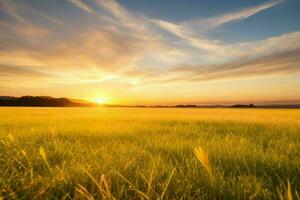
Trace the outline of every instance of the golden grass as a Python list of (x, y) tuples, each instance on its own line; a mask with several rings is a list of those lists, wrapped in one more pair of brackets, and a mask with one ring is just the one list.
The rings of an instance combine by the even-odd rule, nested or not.
[(289, 199), (299, 199), (300, 181), (300, 110), (218, 109), (179, 109), (75, 108), (0, 108), (0, 197), (4, 199)]

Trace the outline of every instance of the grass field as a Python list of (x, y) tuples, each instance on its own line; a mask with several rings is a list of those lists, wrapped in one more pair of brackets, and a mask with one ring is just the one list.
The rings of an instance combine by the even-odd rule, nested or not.
[(300, 199), (300, 110), (226, 109), (188, 109), (112, 108), (0, 108), (0, 198), (9, 199), (147, 199)]

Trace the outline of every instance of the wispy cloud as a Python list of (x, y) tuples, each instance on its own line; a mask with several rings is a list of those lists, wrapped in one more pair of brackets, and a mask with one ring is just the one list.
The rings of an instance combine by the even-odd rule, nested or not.
[(60, 20), (56, 19), (30, 7), (19, 3), (20, 2), (17, 3), (12, 0), (0, 0), (0, 11), (2, 11), (9, 15), (15, 19), (21, 22), (26, 23), (31, 23), (29, 18), (24, 15), (24, 13), (30, 13), (48, 21), (52, 23), (60, 24), (62, 23)]
[(155, 24), (159, 26), (159, 27), (180, 38), (186, 40), (188, 44), (194, 47), (202, 49), (210, 50), (214, 50), (218, 48), (219, 48), (220, 45), (218, 44), (219, 42), (207, 39), (201, 36), (200, 35), (196, 36), (192, 29), (183, 25), (173, 23), (162, 20), (160, 20), (152, 19), (151, 21)]
[(229, 54), (234, 54), (234, 56), (237, 56), (235, 51), (236, 47), (218, 40), (213, 40), (208, 38), (203, 34), (215, 28), (223, 25), (229, 23), (240, 21), (250, 17), (262, 11), (273, 7), (279, 4), (284, 2), (284, 0), (278, 0), (265, 3), (259, 5), (254, 7), (248, 8), (235, 12), (227, 13), (222, 15), (209, 18), (199, 19), (195, 19), (184, 21), (180, 23), (174, 23), (163, 20), (157, 19), (150, 19), (151, 22), (166, 31), (180, 38), (188, 44), (193, 47), (201, 50), (205, 50), (204, 54), (214, 54), (218, 57), (225, 57)]
[[(77, 82), (84, 82), (89, 81), (87, 75), (83, 81), (78, 79), (79, 74), (97, 74), (96, 79), (101, 80), (106, 73), (114, 72), (118, 78), (119, 73), (121, 74), (139, 67), (137, 63), (143, 60), (144, 56), (150, 56), (159, 63), (161, 61), (166, 63), (173, 59), (168, 57), (174, 57), (179, 54), (177, 49), (173, 49), (161, 41), (159, 37), (152, 35), (151, 31), (145, 28), (143, 35), (136, 31), (139, 27), (140, 22), (136, 21), (128, 27), (126, 23), (122, 24), (123, 18), (135, 18), (132, 14), (116, 2), (110, 1), (105, 6), (120, 22), (116, 24), (107, 24), (108, 20), (97, 13), (87, 17), (100, 16), (97, 19), (98, 24), (91, 26), (82, 25), (80, 33), (71, 28), (66, 30), (69, 24), (65, 20), (64, 30), (68, 32), (68, 37), (63, 37), (54, 30), (48, 30), (26, 23), (0, 23), (4, 30), (0, 35), (1, 47), (0, 64), (7, 65), (21, 66), (25, 64), (29, 66), (40, 66), (43, 68), (49, 68), (62, 71), (69, 69), (76, 73), (69, 73), (73, 78), (68, 79)], [(124, 25), (131, 29), (130, 35), (127, 31), (124, 32)], [(132, 78), (128, 78), (128, 82), (132, 82)], [(21, 6), (16, 4), (15, 6), (22, 8)], [(19, 15), (18, 10), (14, 14)], [(125, 77), (121, 78), (119, 79), (127, 79)]]
[(137, 30), (142, 31), (146, 31), (146, 28), (144, 27), (144, 23), (140, 16), (138, 17), (134, 15), (116, 1), (114, 0), (95, 0), (99, 6), (103, 8), (109, 12), (110, 14), (120, 22), (120, 25)]
[(85, 11), (90, 13), (94, 13), (94, 10), (89, 7), (88, 5), (83, 2), (83, 0), (66, 0), (68, 1), (74, 5), (75, 6)]
[(41, 77), (41, 76), (45, 77), (49, 77), (49, 73), (45, 73), (37, 69), (33, 69), (32, 66), (13, 65), (5, 64), (0, 64), (0, 75), (3, 76), (14, 76), (12, 77), (21, 76), (29, 76), (30, 78), (35, 77)]
[(178, 66), (168, 71), (167, 74), (154, 71), (150, 71), (146, 73), (142, 73), (144, 77), (143, 78), (141, 84), (131, 86), (131, 91), (142, 91), (146, 89), (165, 88), (180, 86), (187, 84), (192, 84), (199, 83), (199, 84), (224, 82), (229, 81), (236, 81), (257, 78), (275, 78), (295, 75), (300, 73), (300, 49), (291, 51), (280, 53), (269, 56), (265, 56), (255, 59), (247, 61), (237, 61), (229, 63), (217, 65), (186, 65)]
[(227, 13), (219, 16), (216, 16), (204, 19), (195, 19), (186, 21), (181, 23), (184, 26), (191, 27), (189, 28), (194, 28), (198, 31), (202, 32), (206, 32), (214, 28), (230, 23), (238, 22), (239, 21), (244, 20), (258, 13), (271, 8), (286, 1), (287, 0), (274, 0), (256, 6), (244, 9), (239, 11)]
[(230, 79), (250, 77), (265, 76), (284, 75), (296, 73), (300, 73), (300, 48), (294, 50), (271, 55), (262, 57), (248, 61), (238, 61), (230, 63), (220, 65), (204, 66), (183, 66), (175, 68), (173, 72), (180, 72), (180, 74), (185, 74), (184, 80), (195, 81), (219, 80), (222, 79)]
[(21, 7), (12, 1), (4, 0), (0, 0), (0, 10), (4, 11), (6, 13), (11, 16), (20, 21), (23, 21), (23, 16), (22, 18), (19, 14), (20, 8)]

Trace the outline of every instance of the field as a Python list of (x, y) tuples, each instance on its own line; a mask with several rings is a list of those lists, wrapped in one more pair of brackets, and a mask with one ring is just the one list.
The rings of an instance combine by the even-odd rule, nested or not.
[(0, 108), (0, 198), (9, 199), (293, 199), (300, 199), (300, 110), (242, 109), (194, 109), (140, 108)]

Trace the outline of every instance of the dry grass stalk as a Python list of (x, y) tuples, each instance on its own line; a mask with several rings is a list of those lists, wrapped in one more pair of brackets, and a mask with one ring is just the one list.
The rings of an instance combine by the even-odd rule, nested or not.
[(291, 186), (289, 180), (288, 182), (287, 195), (287, 200), (293, 200), (292, 191)]
[(207, 153), (200, 147), (196, 148), (194, 148), (194, 153), (196, 157), (199, 161), (210, 176), (212, 175), (212, 171), (210, 165)]

